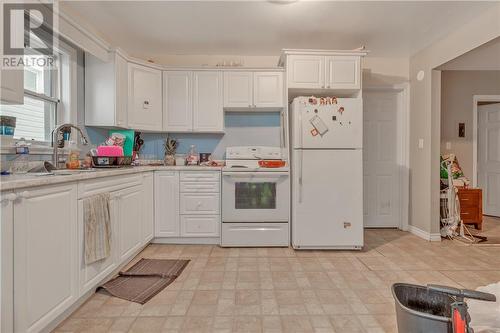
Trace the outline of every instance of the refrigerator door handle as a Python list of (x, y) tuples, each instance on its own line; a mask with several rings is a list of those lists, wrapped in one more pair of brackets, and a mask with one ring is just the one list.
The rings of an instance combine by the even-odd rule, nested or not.
[(298, 202), (301, 203), (302, 201), (302, 191), (303, 181), (302, 183), (303, 175), (303, 166), (302, 168), (303, 160), (303, 154), (302, 150), (299, 150), (298, 153), (300, 154), (299, 159), (298, 181), (299, 185), (298, 198)]

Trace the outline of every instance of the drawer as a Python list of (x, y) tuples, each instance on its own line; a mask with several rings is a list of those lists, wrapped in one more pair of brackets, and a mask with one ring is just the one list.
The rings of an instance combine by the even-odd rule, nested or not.
[(469, 193), (465, 194), (461, 194), (459, 195), (459, 199), (461, 207), (466, 207), (464, 206), (471, 207), (478, 207), (479, 203), (480, 205), (479, 199), (479, 195), (475, 193)]
[(194, 171), (184, 171), (180, 172), (180, 181), (183, 182), (220, 182), (220, 172), (216, 171), (202, 171), (198, 172)]
[(220, 219), (220, 215), (183, 215), (180, 220), (181, 236), (188, 237), (215, 237), (219, 236)]
[(220, 190), (220, 183), (218, 182), (186, 182), (186, 181), (180, 183), (180, 192), (185, 192), (190, 193), (188, 192), (201, 193), (218, 193)]
[(221, 214), (220, 213), (219, 193), (181, 193), (180, 198), (180, 214), (187, 215), (192, 214), (215, 215)]
[(462, 220), (465, 222), (470, 221), (478, 221), (480, 220), (479, 213), (477, 209), (463, 209), (462, 207), (460, 215)]
[(241, 247), (264, 246), (274, 246), (287, 247), (289, 244), (289, 232), (288, 223), (222, 223), (221, 232), (221, 246)]
[(78, 183), (78, 199), (85, 197), (101, 193), (111, 192), (134, 186), (142, 184), (143, 180), (143, 174), (140, 173), (136, 174), (118, 176), (104, 177), (95, 179), (82, 181)]

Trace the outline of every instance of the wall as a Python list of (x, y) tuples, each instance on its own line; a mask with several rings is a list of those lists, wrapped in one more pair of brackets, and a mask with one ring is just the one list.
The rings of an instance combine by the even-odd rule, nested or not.
[[(410, 215), (410, 225), (430, 235), (439, 233), (439, 158), (441, 137), (440, 132), (440, 101), (441, 73), (434, 69), (447, 62), (479, 46), (500, 36), (500, 4), (467, 22), (447, 36), (414, 55), (410, 59), (410, 200), (411, 204)], [(425, 75), (420, 82), (416, 78), (420, 70)], [(424, 143), (423, 148), (419, 148), (418, 143), (421, 139)]]
[[(441, 153), (452, 153), (456, 154), (465, 175), (472, 181), (473, 149), (472, 142), (473, 120), (473, 95), (500, 95), (500, 71), (443, 71), (441, 85)], [(465, 138), (458, 138), (458, 122), (464, 122), (466, 126), (466, 134)], [(451, 150), (446, 150), (446, 142), (451, 142)]]
[[(225, 134), (180, 133), (171, 133), (170, 135), (179, 140), (178, 154), (186, 154), (189, 150), (191, 145), (195, 145), (198, 152), (210, 152), (216, 160), (225, 158), (225, 148), (229, 146), (248, 145), (275, 146), (280, 146), (282, 134), (280, 126), (280, 122), (281, 118), (279, 112), (257, 113), (226, 112), (225, 117)], [(167, 133), (143, 133), (142, 137), (146, 143), (141, 150), (143, 158), (148, 159), (163, 159), (164, 153), (163, 144), (168, 135)], [(87, 127), (87, 131), (90, 137), (92, 144), (98, 144), (104, 141), (110, 130), (91, 127)]]

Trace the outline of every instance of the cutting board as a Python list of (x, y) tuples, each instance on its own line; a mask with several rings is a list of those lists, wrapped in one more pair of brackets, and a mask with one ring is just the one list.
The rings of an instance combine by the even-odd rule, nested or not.
[(133, 152), (134, 137), (135, 131), (133, 130), (111, 130), (110, 129), (109, 134), (110, 135), (114, 133), (118, 133), (124, 135), (126, 139), (123, 148), (124, 156), (132, 156)]

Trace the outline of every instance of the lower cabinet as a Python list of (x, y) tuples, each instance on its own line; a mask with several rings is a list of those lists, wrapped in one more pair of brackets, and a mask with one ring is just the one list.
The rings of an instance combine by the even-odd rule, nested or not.
[(67, 185), (43, 187), (20, 192), (19, 197), (14, 203), (14, 332), (37, 332), (42, 330), (53, 320), (67, 309), (78, 298), (77, 227), (77, 185), (72, 183)]
[(116, 203), (114, 208), (115, 216), (117, 219), (119, 239), (118, 240), (119, 256), (118, 260), (121, 263), (128, 259), (141, 247), (143, 238), (142, 235), (142, 220), (144, 212), (144, 190), (142, 185), (128, 188), (113, 194), (116, 198)]
[(176, 171), (156, 171), (155, 176), (155, 237), (178, 237), (180, 232), (179, 223), (179, 173)]
[(155, 176), (155, 237), (162, 238), (188, 238), (199, 237), (212, 238), (220, 236), (220, 171), (156, 171)]

